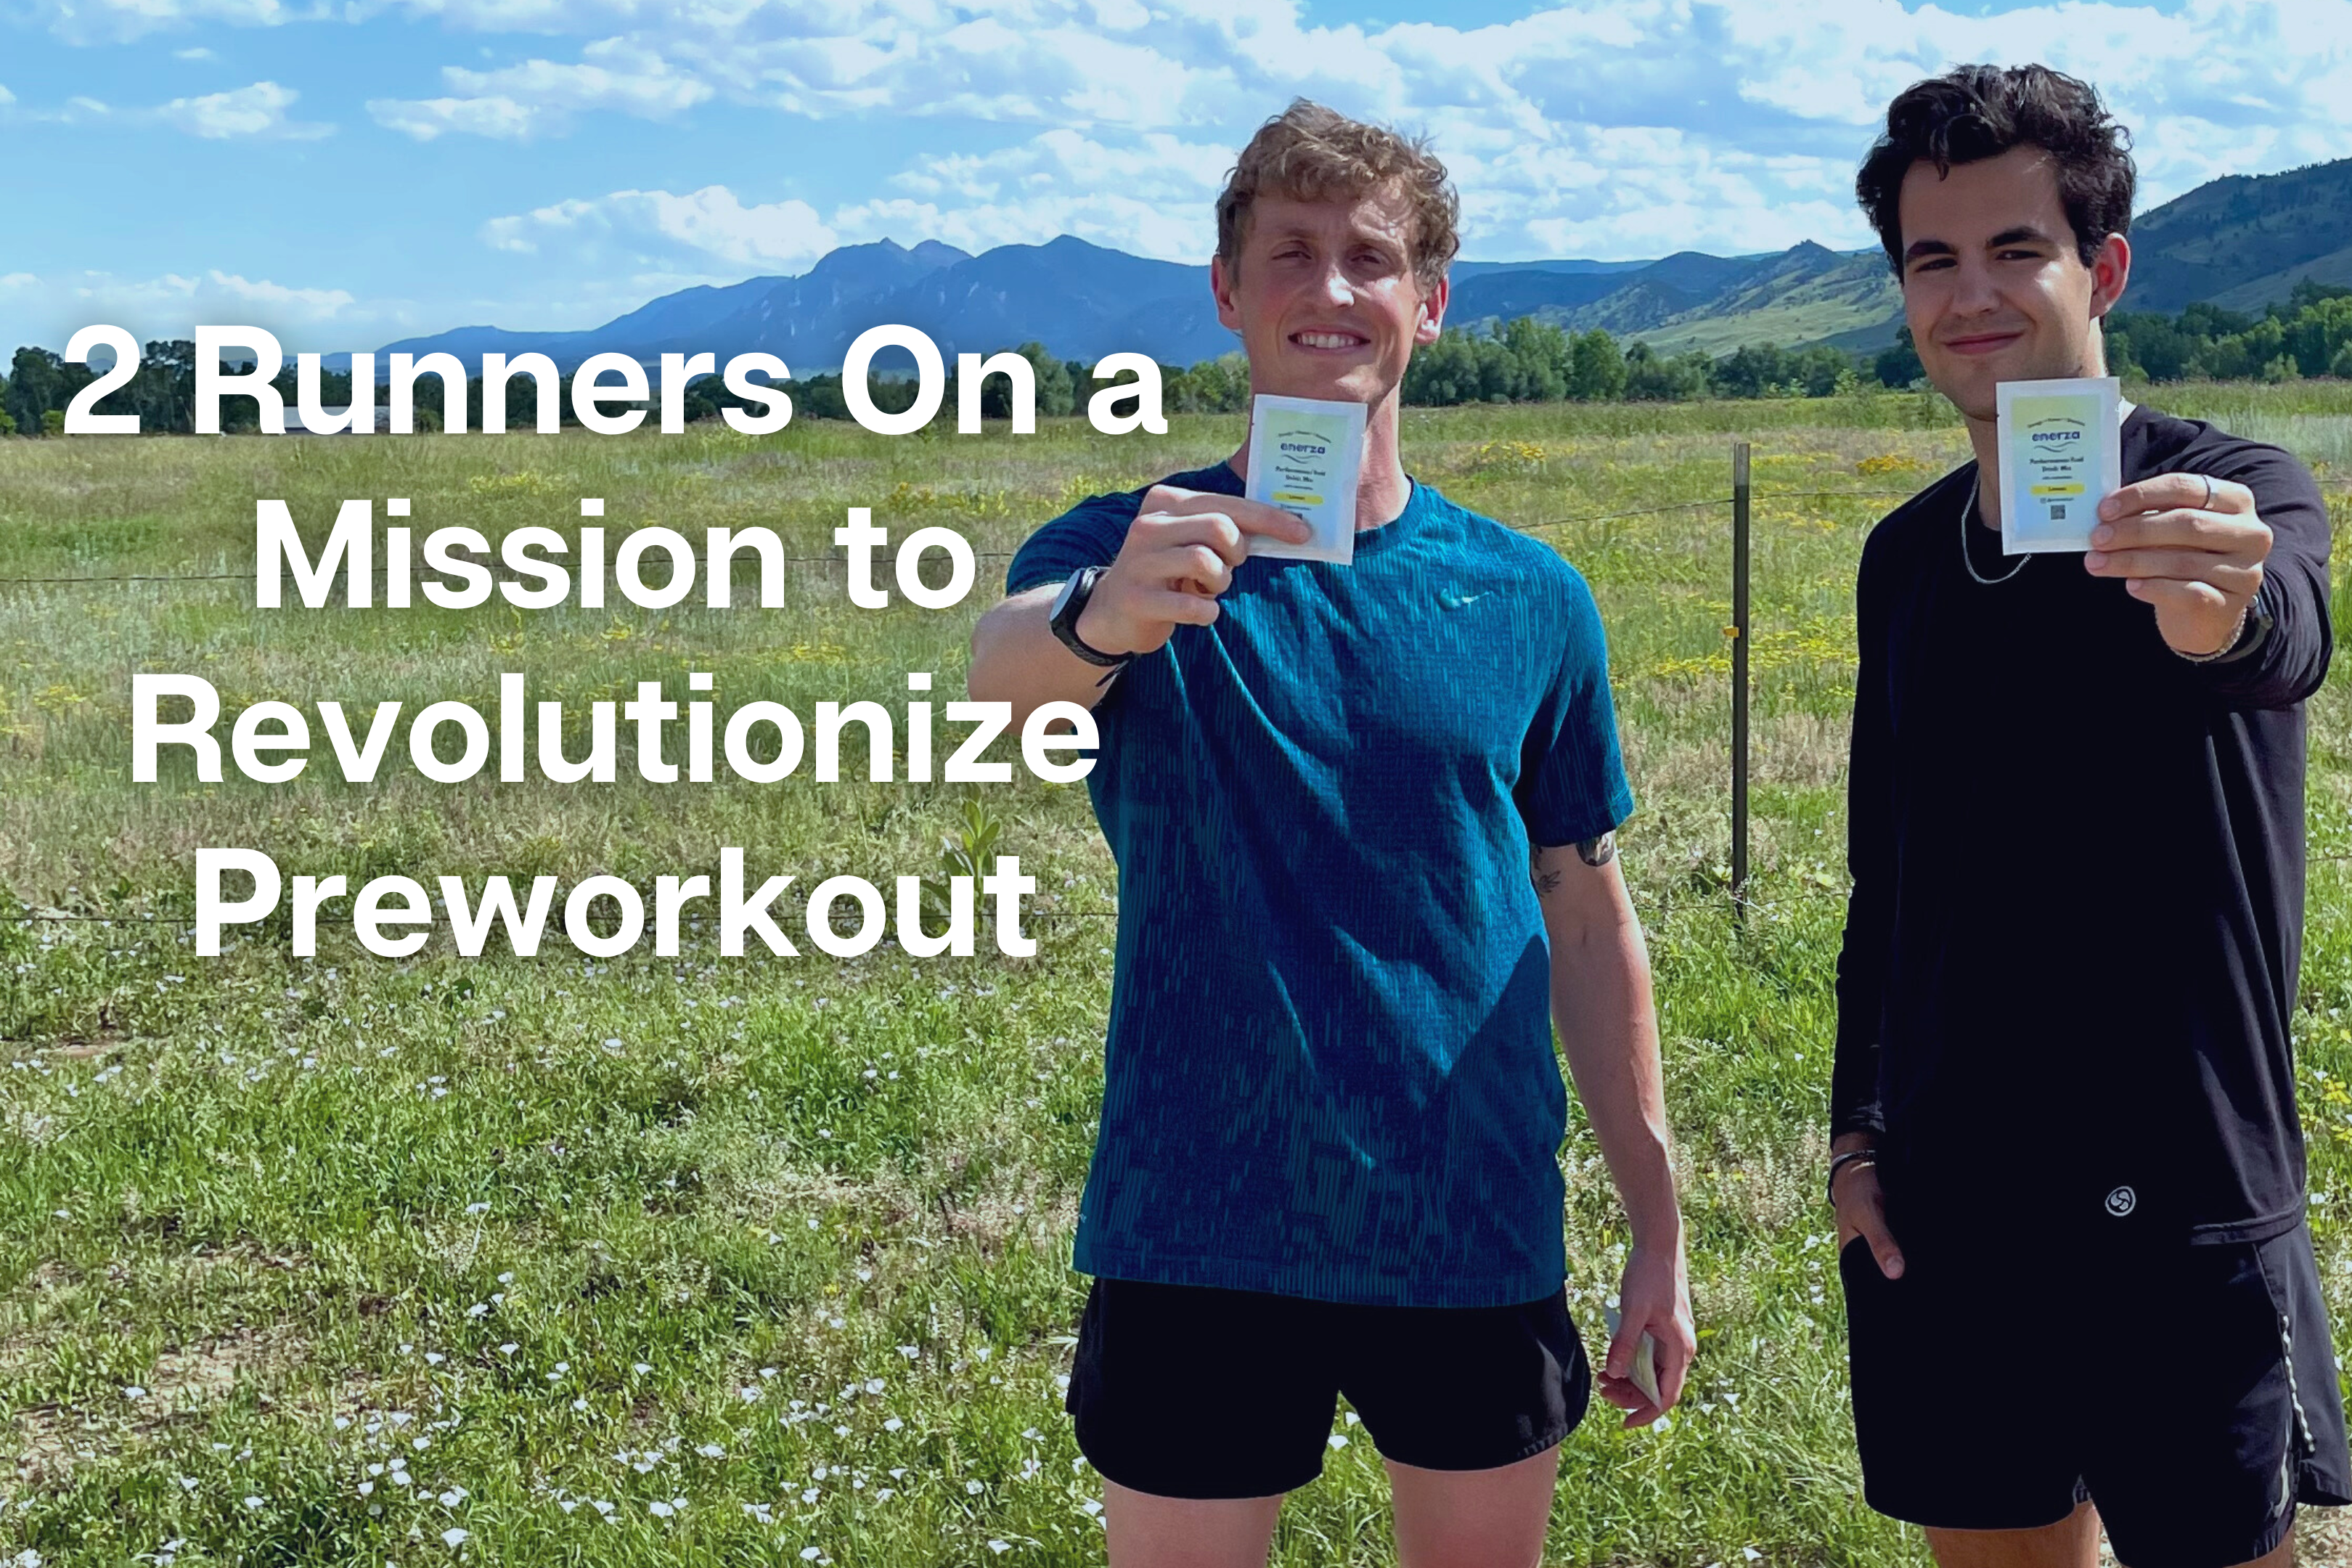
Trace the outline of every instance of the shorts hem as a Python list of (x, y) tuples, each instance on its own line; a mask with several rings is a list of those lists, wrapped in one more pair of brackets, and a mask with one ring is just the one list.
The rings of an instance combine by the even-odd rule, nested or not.
[[(1892, 1519), (1925, 1529), (1964, 1531), (2003, 1531), (2044, 1529), (2068, 1519), (2081, 1503), (2071, 1500), (2053, 1515), (2044, 1518), (1967, 1516), (1948, 1507), (1934, 1507), (1903, 1499), (1888, 1499), (1874, 1494), (1865, 1479), (1864, 1500), (1873, 1510)], [(2129, 1568), (2142, 1568), (2135, 1563)]]
[(2298, 1518), (2298, 1506), (2291, 1503), (2283, 1515), (2271, 1522), (2242, 1546), (2234, 1544), (2201, 1552), (2170, 1550), (2135, 1552), (2129, 1559), (2118, 1558), (2128, 1568), (2240, 1568), (2256, 1562), (2276, 1549), (2293, 1529)]
[(1391, 1452), (1374, 1441), (1374, 1446), (1383, 1459), (1412, 1468), (1441, 1473), (1465, 1474), (1506, 1468), (1559, 1446), (1571, 1435), (1583, 1417), (1567, 1422), (1555, 1435), (1527, 1444), (1507, 1457), (1489, 1463), (1459, 1464), (1430, 1464)]
[(1242, 1500), (1274, 1496), (1285, 1496), (1318, 1479), (1322, 1473), (1321, 1460), (1296, 1480), (1265, 1490), (1205, 1483), (1147, 1484), (1139, 1479), (1128, 1479), (1139, 1473), (1135, 1472), (1123, 1476), (1106, 1467), (1081, 1444), (1080, 1448), (1089, 1465), (1103, 1478), (1129, 1490), (1149, 1496), (1183, 1500)]
[(2231, 1564), (2216, 1564), (2213, 1568), (2237, 1568), (2237, 1564), (2251, 1563), (2276, 1549), (2293, 1529), (2299, 1518), (2301, 1505), (2297, 1502), (2290, 1502), (2282, 1518), (2274, 1526), (2264, 1531), (2259, 1545)]

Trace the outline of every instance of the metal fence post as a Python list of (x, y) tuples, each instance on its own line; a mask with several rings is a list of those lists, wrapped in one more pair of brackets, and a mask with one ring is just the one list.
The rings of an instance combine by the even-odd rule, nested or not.
[(1750, 462), (1750, 444), (1741, 440), (1733, 447), (1733, 624), (1731, 628), (1732, 716), (1732, 798), (1731, 889), (1734, 922), (1744, 925), (1748, 863), (1749, 634)]

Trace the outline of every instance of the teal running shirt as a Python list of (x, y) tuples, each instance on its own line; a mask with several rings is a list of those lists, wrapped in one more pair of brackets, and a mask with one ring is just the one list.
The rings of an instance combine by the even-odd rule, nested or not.
[[(1490, 1306), (1533, 1300), (1561, 1286), (1565, 1090), (1550, 1029), (1549, 948), (1529, 873), (1529, 844), (1565, 845), (1612, 831), (1633, 809), (1617, 744), (1602, 628), (1584, 579), (1553, 550), (1415, 484), (1399, 518), (1357, 535), (1352, 565), (1251, 557), (1236, 569), (1213, 625), (1178, 626), (1168, 645), (1126, 667), (1096, 710), (1102, 747), (1087, 787), (1118, 869), (1119, 910), (1101, 1125), (1079, 1215), (1074, 1265), (1087, 1274), (1395, 1306)], [(1145, 491), (1091, 498), (1034, 532), (1008, 569), (1007, 592), (1022, 593), (1115, 558)], [(1238, 496), (1242, 481), (1223, 463), (1166, 482)]]

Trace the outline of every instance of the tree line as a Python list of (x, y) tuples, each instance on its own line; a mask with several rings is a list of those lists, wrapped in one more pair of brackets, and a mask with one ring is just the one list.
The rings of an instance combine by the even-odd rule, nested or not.
[[(1530, 316), (1449, 329), (1412, 356), (1400, 393), (1407, 405), (1443, 406), (1475, 403), (1688, 401), (1710, 398), (1823, 397), (1919, 384), (1924, 374), (1906, 326), (1891, 346), (1873, 356), (1821, 345), (1789, 350), (1770, 343), (1747, 345), (1719, 358), (1698, 350), (1664, 355), (1639, 340), (1621, 341), (1601, 328), (1576, 333)], [(2117, 374), (2158, 382), (2191, 379), (2280, 381), (2321, 375), (2352, 380), (2352, 289), (2305, 280), (2257, 317), (2200, 302), (2175, 314), (2116, 310), (2105, 321), (2108, 364)], [(99, 403), (99, 413), (136, 413), (143, 431), (186, 432), (194, 428), (194, 344), (182, 340), (149, 342), (133, 379)], [(57, 434), (69, 401), (97, 377), (88, 367), (30, 346), (18, 348), (0, 385), (0, 434)], [(1162, 365), (1164, 406), (1171, 412), (1240, 412), (1249, 404), (1247, 361), (1236, 352), (1188, 366)], [(1033, 341), (1013, 350), (1031, 363), (1039, 416), (1073, 414), (1095, 384), (1090, 363), (1057, 357)], [(795, 417), (850, 418), (837, 372), (777, 382), (792, 397)], [(723, 408), (750, 406), (714, 375), (696, 379), (684, 396), (688, 420), (719, 417)], [(885, 412), (903, 412), (917, 395), (913, 380), (881, 370), (868, 383), (873, 402)], [(520, 375), (506, 384), (507, 427), (528, 431), (536, 422), (536, 383)], [(442, 429), (447, 416), (441, 377), (418, 380), (415, 397), (419, 428)], [(1007, 379), (992, 375), (980, 388), (982, 417), (1001, 420), (1012, 413)], [(351, 402), (350, 374), (327, 371), (320, 375), (320, 403), (336, 408)], [(255, 429), (258, 416), (250, 397), (223, 401), (224, 430)], [(482, 428), (483, 382), (468, 383), (466, 427)], [(273, 381), (295, 423), (296, 375), (290, 365)], [(961, 401), (952, 369), (939, 418), (953, 422)], [(562, 422), (574, 423), (568, 374), (558, 391)]]
[(2286, 301), (2274, 301), (2256, 317), (2202, 303), (2189, 305), (2177, 316), (2117, 310), (2108, 318), (2109, 363), (2124, 375), (2137, 374), (2155, 381), (2191, 379), (2285, 381), (2306, 377), (2352, 378), (2352, 288), (2304, 279), (2296, 284)]

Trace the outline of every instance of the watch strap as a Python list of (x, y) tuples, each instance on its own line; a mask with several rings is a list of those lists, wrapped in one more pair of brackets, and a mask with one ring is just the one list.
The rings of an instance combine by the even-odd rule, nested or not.
[(1107, 568), (1100, 565), (1087, 565), (1072, 575), (1049, 624), (1055, 637), (1078, 657), (1095, 666), (1115, 668), (1126, 665), (1135, 657), (1132, 653), (1110, 654), (1088, 646), (1079, 636), (1076, 628), (1097, 581)]

